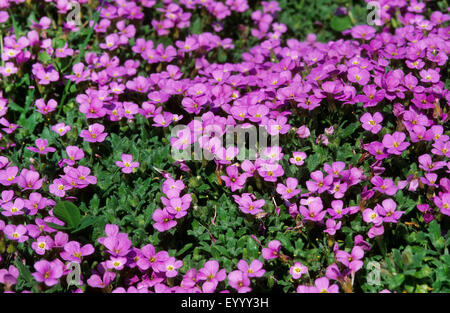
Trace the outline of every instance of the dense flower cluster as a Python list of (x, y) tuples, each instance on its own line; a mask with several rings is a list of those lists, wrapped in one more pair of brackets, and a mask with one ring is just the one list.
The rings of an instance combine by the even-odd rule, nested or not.
[[(258, 43), (241, 55), (242, 63), (217, 63), (211, 56), (236, 47), (231, 38), (226, 38), (222, 21), (233, 14), (249, 11), (247, 0), (207, 1), (182, 1), (116, 0), (101, 2), (98, 21), (89, 21), (97, 42), (79, 49), (65, 42), (57, 47), (48, 34), (53, 22), (47, 15), (31, 22), (25, 33), (1, 28), (3, 39), (1, 75), (3, 81), (11, 82), (28, 70), (41, 96), (31, 104), (56, 136), (45, 138), (33, 137), (34, 145), (25, 148), (41, 160), (27, 168), (15, 163), (16, 158), (0, 156), (1, 213), (0, 232), (8, 244), (27, 245), (36, 255), (32, 275), (42, 288), (55, 286), (71, 273), (70, 263), (91, 264), (94, 254), (98, 265), (91, 273), (83, 272), (83, 284), (111, 292), (250, 292), (254, 282), (266, 274), (264, 267), (278, 260), (289, 263), (289, 274), (298, 292), (338, 292), (346, 289), (356, 273), (363, 267), (365, 254), (371, 250), (371, 242), (401, 220), (408, 208), (394, 200), (398, 193), (426, 191), (417, 206), (428, 224), (439, 214), (443, 219), (450, 215), (450, 153), (448, 103), (450, 95), (444, 84), (449, 50), (448, 15), (437, 11), (426, 16), (426, 2), (382, 0), (381, 19), (386, 21), (397, 16), (401, 26), (395, 29), (358, 25), (345, 32), (351, 39), (320, 43), (312, 33), (303, 41), (286, 37), (287, 25), (275, 22), (281, 9), (276, 1), (262, 2), (262, 10), (251, 11), (251, 37)], [(151, 244), (137, 247), (117, 225), (108, 223), (104, 229), (106, 235), (91, 243), (71, 240), (72, 233), (58, 228), (68, 225), (53, 214), (54, 205), (61, 200), (76, 201), (79, 191), (99, 183), (93, 169), (101, 164), (101, 149), (119, 127), (131, 124), (140, 116), (148, 120), (148, 126), (163, 131), (170, 126), (185, 123), (188, 127), (170, 138), (171, 149), (186, 150), (197, 144), (215, 165), (218, 184), (230, 190), (232, 198), (244, 216), (254, 222), (269, 214), (280, 214), (280, 210), (287, 210), (295, 226), (316, 228), (331, 240), (354, 220), (360, 217), (367, 225), (354, 239), (352, 248), (333, 241), (333, 264), (325, 266), (325, 275), (307, 280), (300, 280), (310, 274), (309, 263), (283, 253), (283, 243), (271, 237), (261, 249), (261, 259), (241, 259), (229, 272), (214, 258), (195, 268), (185, 268), (182, 260)], [(342, 110), (356, 116), (357, 126), (365, 131), (360, 143), (363, 153), (357, 162), (337, 160), (306, 170), (312, 151), (285, 148), (285, 142), (296, 141), (306, 144), (310, 139), (316, 147), (339, 145), (336, 125), (311, 130), (305, 123), (318, 110), (325, 107), (331, 112)], [(155, 232), (169, 232), (191, 213), (194, 191), (181, 178), (163, 172), (161, 206), (151, 213)], [(257, 126), (282, 139), (280, 144), (257, 151), (255, 159), (238, 160), (242, 147), (225, 145), (223, 140), (230, 127)], [(11, 103), (5, 92), (0, 91), (1, 151), (7, 153), (17, 144), (14, 135), (25, 125), (10, 110)], [(68, 104), (49, 91), (62, 83), (76, 88), (74, 107), (87, 123), (61, 119), (61, 107)], [(182, 35), (191, 24), (191, 15), (200, 9), (211, 18), (214, 32)], [(144, 166), (137, 155), (121, 151), (121, 159), (114, 164), (128, 178)], [(391, 175), (386, 162), (415, 157), (416, 171), (406, 177)], [(13, 291), (21, 269), (12, 265), (0, 270), (0, 282), (6, 291)], [(138, 27), (151, 11), (150, 27), (158, 36), (175, 38), (174, 44), (165, 44), (143, 35)], [(10, 12), (26, 0), (0, 0), (0, 25), (11, 22)], [(49, 175), (43, 165), (57, 150), (66, 155), (57, 160), (60, 172)], [(45, 5), (64, 15), (70, 11), (70, 1), (46, 1)], [(187, 176), (193, 164), (187, 160), (176, 160), (176, 166)], [(71, 22), (62, 22), (63, 33), (78, 32), (81, 26)], [(64, 71), (57, 60), (72, 58), (76, 61)], [(269, 186), (266, 195), (248, 186)], [(195, 61), (192, 74), (182, 64)], [(76, 0), (87, 8), (92, 1)], [(360, 163), (369, 159), (370, 167), (364, 168)], [(276, 205), (276, 211), (268, 211), (271, 201)]]

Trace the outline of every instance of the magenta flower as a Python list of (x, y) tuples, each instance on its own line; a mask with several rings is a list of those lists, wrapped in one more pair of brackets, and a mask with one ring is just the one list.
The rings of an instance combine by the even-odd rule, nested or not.
[(301, 278), (302, 275), (308, 272), (308, 268), (299, 262), (296, 262), (295, 264), (290, 267), (290, 271), (289, 271), (293, 279), (297, 279)]
[(370, 74), (368, 70), (362, 69), (358, 67), (350, 67), (348, 71), (347, 77), (350, 82), (357, 83), (362, 86), (363, 86), (367, 85), (370, 80)]
[(306, 153), (299, 151), (295, 151), (297, 152), (293, 152), (293, 157), (289, 159), (290, 163), (295, 165), (300, 166), (304, 164), (304, 160), (305, 160), (307, 156)]
[(324, 217), (326, 213), (325, 209), (322, 212), (323, 206), (322, 201), (320, 197), (310, 197), (307, 199), (303, 199), (301, 200), (301, 204), (308, 204), (308, 208), (307, 209), (304, 205), (300, 205), (299, 210), (300, 212), (303, 216), (305, 220), (317, 221), (321, 221)]
[(397, 192), (398, 188), (396, 187), (394, 182), (389, 178), (384, 179), (379, 176), (375, 176), (371, 179), (371, 183), (375, 186), (374, 187), (373, 189), (381, 193), (391, 196), (395, 194)]
[(363, 220), (367, 223), (372, 223), (376, 226), (382, 225), (383, 219), (376, 211), (369, 208), (368, 208), (363, 211)]
[(277, 240), (273, 240), (269, 242), (268, 247), (269, 248), (263, 248), (262, 251), (262, 255), (264, 259), (269, 260), (275, 259), (278, 258), (281, 248), (281, 243)]
[(237, 268), (241, 271), (247, 274), (249, 278), (254, 277), (262, 277), (265, 273), (266, 272), (263, 268), (263, 263), (257, 259), (253, 260), (249, 266), (248, 264), (245, 260), (241, 259), (237, 264)]
[(328, 228), (323, 231), (329, 234), (329, 235), (333, 236), (337, 233), (335, 232), (341, 228), (341, 226), (342, 222), (340, 221), (336, 223), (337, 222), (333, 219), (328, 219), (326, 222), (326, 227)]
[(426, 70), (422, 70), (420, 71), (421, 81), (425, 83), (438, 83), (440, 80), (440, 76), (439, 72), (433, 69), (430, 69)]
[(341, 250), (337, 250), (339, 251), (336, 253), (336, 260), (341, 263), (348, 267), (353, 273), (359, 270), (363, 265), (363, 261), (360, 260), (364, 257), (364, 251), (361, 247), (357, 246), (354, 246), (350, 254), (345, 251)]
[(12, 224), (9, 224), (4, 227), (3, 232), (6, 236), (8, 239), (12, 240), (17, 241), (20, 243), (26, 241), (29, 237), (25, 234), (27, 234), (27, 228), (23, 225), (21, 225), (21, 224), (17, 226)]
[(156, 253), (154, 246), (150, 244), (146, 245), (140, 249), (141, 253), (139, 260), (137, 261), (137, 265), (140, 269), (145, 270), (146, 270), (151, 267), (154, 271), (159, 272), (158, 268), (160, 264), (164, 264), (169, 258), (170, 257), (167, 251), (160, 251)]
[(320, 170), (316, 170), (318, 171), (315, 171), (310, 174), (312, 179), (312, 180), (306, 182), (307, 189), (311, 192), (316, 192), (321, 193), (327, 190), (333, 182), (333, 175), (328, 175), (324, 179), (323, 174)]
[(434, 198), (434, 202), (437, 207), (439, 207), (441, 213), (445, 215), (450, 216), (450, 192), (446, 192), (439, 196), (437, 196)]
[(136, 171), (136, 169), (139, 165), (139, 162), (133, 162), (132, 159), (133, 158), (131, 154), (122, 154), (122, 161), (116, 161), (115, 164), (122, 169), (122, 172), (128, 174)]
[(50, 262), (46, 260), (42, 260), (35, 263), (34, 266), (36, 272), (32, 274), (35, 279), (39, 282), (44, 282), (46, 286), (50, 287), (56, 285), (63, 274), (64, 270), (64, 264), (58, 259), (53, 260), (55, 261)]
[(276, 191), (280, 194), (282, 199), (287, 200), (295, 196), (301, 192), (301, 190), (297, 188), (298, 184), (298, 180), (296, 178), (289, 177), (286, 181), (286, 185), (285, 185), (278, 183), (276, 189)]
[(53, 248), (54, 244), (54, 243), (53, 239), (49, 236), (39, 236), (36, 241), (35, 240), (32, 244), (32, 247), (35, 252), (40, 255), (43, 255), (47, 252), (45, 251), (49, 251)]
[(376, 31), (377, 30), (373, 27), (366, 25), (356, 25), (358, 26), (354, 26), (351, 30), (351, 34), (353, 38), (357, 39), (370, 40), (375, 37)]
[(69, 125), (65, 125), (65, 123), (61, 122), (63, 123), (59, 123), (51, 127), (52, 130), (60, 136), (64, 136), (67, 132), (71, 130), (71, 126)]
[(116, 256), (118, 257), (112, 256), (111, 255), (110, 259), (105, 262), (106, 268), (109, 269), (113, 270), (120, 271), (124, 268), (127, 262), (127, 258), (126, 257)]
[(434, 219), (433, 212), (434, 210), (427, 204), (418, 204), (417, 207), (420, 211), (424, 213), (424, 219), (425, 223), (429, 223), (430, 222)]
[(238, 291), (238, 293), (246, 293), (251, 291), (250, 284), (250, 280), (247, 275), (247, 274), (239, 270), (231, 271), (228, 275), (228, 282), (230, 286)]
[(56, 150), (55, 148), (51, 147), (46, 147), (48, 146), (48, 142), (47, 139), (39, 139), (41, 138), (35, 140), (36, 147), (27, 147), (27, 149), (33, 152), (38, 153), (44, 155), (48, 153), (49, 152), (55, 152)]
[(20, 175), (17, 180), (17, 184), (21, 187), (23, 191), (33, 189), (33, 190), (37, 190), (41, 188), (42, 187), (43, 179), (39, 179), (39, 173), (35, 171), (31, 170), (23, 169)]
[(199, 280), (205, 280), (202, 286), (203, 292), (209, 293), (214, 292), (219, 282), (226, 279), (226, 270), (224, 269), (219, 270), (219, 264), (216, 260), (212, 260), (206, 262), (203, 267), (198, 271), (197, 278)]
[(182, 268), (183, 262), (180, 260), (176, 260), (175, 257), (170, 257), (169, 259), (164, 262), (159, 263), (158, 267), (158, 271), (165, 272), (166, 277), (170, 278), (173, 277), (177, 276), (178, 272), (177, 271), (181, 266)]
[(405, 133), (401, 132), (394, 132), (392, 135), (388, 134), (385, 135), (382, 141), (382, 142), (388, 153), (394, 154), (397, 155), (401, 155), (404, 150), (408, 148), (410, 144), (408, 142), (404, 142), (404, 141), (406, 137)]
[(240, 197), (236, 195), (233, 195), (235, 202), (239, 204), (239, 207), (243, 213), (255, 215), (264, 211), (261, 208), (265, 205), (265, 201), (264, 199), (256, 200), (256, 198), (253, 194), (245, 193)]
[(10, 216), (23, 215), (24, 213), (23, 209), (24, 207), (25, 202), (20, 198), (16, 198), (14, 202), (8, 202), (0, 206), (4, 209), (1, 213), (5, 216)]
[(78, 263), (81, 263), (82, 257), (90, 255), (94, 252), (94, 248), (91, 244), (87, 244), (81, 247), (80, 243), (76, 241), (70, 241), (64, 245), (64, 249), (65, 250), (60, 253), (61, 258), (67, 261)]
[(67, 191), (73, 188), (64, 180), (62, 179), (55, 179), (51, 185), (49, 187), (49, 192), (53, 194), (58, 197), (64, 197)]
[(343, 208), (343, 201), (341, 200), (333, 200), (331, 203), (331, 207), (333, 208), (328, 208), (327, 211), (331, 216), (333, 219), (337, 219), (342, 218), (345, 214), (349, 213), (349, 208)]
[(383, 217), (383, 222), (388, 222), (397, 223), (398, 221), (401, 217), (404, 212), (405, 211), (396, 211), (397, 205), (392, 199), (386, 199), (382, 201), (382, 206), (378, 204), (376, 205), (375, 209), (378, 214)]
[(18, 167), (14, 167), (16, 166), (12, 167), (9, 167), (4, 170), (1, 170), (0, 173), (0, 184), (4, 186), (9, 186), (13, 184), (16, 184), (18, 180), (17, 174), (18, 172)]
[(360, 119), (363, 128), (373, 133), (374, 134), (378, 133), (382, 128), (382, 126), (378, 124), (383, 121), (383, 117), (381, 113), (377, 112), (372, 116), (371, 114), (367, 112)]
[(160, 232), (163, 232), (168, 230), (176, 226), (177, 222), (175, 221), (170, 213), (168, 213), (166, 209), (160, 210), (162, 209), (157, 209), (153, 214), (152, 219), (156, 222), (153, 226), (154, 228)]
[(104, 133), (104, 131), (105, 127), (100, 124), (96, 123), (91, 125), (90, 125), (87, 130), (82, 130), (80, 134), (80, 135), (85, 141), (90, 142), (103, 142), (108, 134), (109, 133)]
[(221, 176), (221, 178), (225, 183), (227, 187), (230, 187), (232, 192), (243, 188), (245, 184), (248, 177), (248, 174), (243, 174), (239, 175), (238, 167), (233, 165), (232, 166), (228, 166), (226, 169), (227, 176)]

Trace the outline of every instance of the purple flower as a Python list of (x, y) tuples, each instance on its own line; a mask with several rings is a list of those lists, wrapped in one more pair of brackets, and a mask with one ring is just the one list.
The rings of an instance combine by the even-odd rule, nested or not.
[(238, 293), (246, 293), (251, 291), (250, 284), (250, 280), (247, 275), (247, 274), (239, 270), (231, 271), (228, 275), (228, 282), (230, 286), (238, 291)]
[(290, 267), (290, 271), (289, 271), (293, 279), (297, 279), (301, 278), (302, 275), (308, 272), (308, 268), (299, 262), (297, 262), (292, 266)]
[(33, 147), (27, 147), (27, 149), (33, 152), (38, 153), (44, 155), (48, 153), (49, 152), (55, 152), (56, 150), (55, 148), (51, 147), (47, 147), (48, 145), (48, 141), (45, 139), (40, 139), (40, 138), (35, 141), (35, 143), (37, 148)]
[(23, 169), (20, 175), (17, 180), (17, 184), (21, 187), (23, 191), (33, 189), (33, 190), (37, 190), (41, 188), (42, 187), (43, 179), (39, 179), (39, 173), (35, 171), (31, 170)]
[(206, 262), (203, 267), (198, 271), (197, 278), (199, 280), (205, 280), (202, 286), (203, 293), (204, 292), (210, 293), (214, 292), (219, 282), (226, 279), (226, 269), (219, 270), (219, 264), (216, 260), (212, 260)]
[(56, 285), (58, 283), (59, 279), (63, 274), (64, 268), (64, 264), (58, 259), (53, 260), (55, 261), (50, 262), (46, 260), (42, 260), (35, 263), (34, 266), (36, 272), (32, 274), (35, 279), (39, 282), (43, 282), (49, 287)]
[(169, 259), (164, 262), (159, 263), (158, 267), (159, 271), (164, 272), (167, 278), (175, 277), (178, 274), (177, 269), (181, 267), (182, 267), (183, 263), (181, 260), (177, 260), (173, 257), (170, 257)]
[(404, 142), (404, 141), (406, 137), (405, 133), (401, 132), (394, 132), (392, 135), (388, 134), (385, 135), (382, 141), (382, 142), (388, 153), (394, 154), (397, 155), (401, 155), (404, 150), (408, 148), (410, 144), (408, 142)]
[(162, 209), (158, 209), (154, 211), (152, 218), (156, 223), (152, 226), (160, 232), (163, 232), (168, 230), (176, 226), (177, 222), (173, 219), (172, 215), (165, 209), (161, 210)]
[(273, 240), (269, 242), (268, 247), (269, 248), (263, 248), (262, 251), (262, 255), (264, 259), (269, 260), (275, 259), (278, 258), (281, 248), (281, 243), (277, 240)]
[(286, 181), (286, 185), (285, 185), (278, 183), (276, 189), (276, 191), (280, 194), (282, 199), (287, 200), (295, 196), (301, 192), (301, 190), (297, 188), (298, 184), (298, 180), (296, 178), (289, 177)]
[(395, 194), (397, 194), (396, 193), (398, 189), (395, 185), (395, 183), (389, 178), (384, 179), (379, 176), (374, 176), (371, 180), (371, 182), (374, 186), (374, 190), (378, 191), (381, 193), (391, 196)]
[(108, 134), (109, 133), (104, 133), (104, 131), (105, 127), (100, 124), (96, 123), (94, 124), (89, 126), (87, 130), (82, 130), (80, 134), (80, 135), (85, 141), (90, 142), (103, 142)]
[(319, 222), (317, 221), (321, 221), (324, 217), (326, 213), (326, 210), (322, 211), (323, 207), (322, 201), (320, 197), (309, 197), (309, 198), (301, 200), (301, 204), (305, 204), (309, 206), (308, 207), (307, 209), (304, 205), (300, 205), (299, 210), (300, 212), (303, 216), (305, 220), (309, 220)]
[(21, 225), (21, 224), (17, 226), (12, 224), (9, 224), (4, 227), (3, 232), (6, 236), (7, 238), (11, 240), (18, 241), (19, 243), (24, 242), (30, 238), (26, 235), (27, 231), (27, 228), (23, 225)]
[(51, 129), (60, 136), (64, 136), (67, 132), (71, 130), (71, 126), (69, 125), (65, 125), (65, 123), (61, 122), (63, 123), (59, 123), (53, 126), (52, 127)]
[(32, 244), (32, 247), (35, 252), (40, 255), (44, 255), (45, 253), (53, 248), (54, 244), (54, 243), (53, 239), (49, 236), (39, 236), (36, 241), (35, 240)]
[(122, 161), (116, 161), (115, 164), (122, 169), (122, 172), (128, 174), (132, 172), (135, 172), (137, 167), (139, 166), (139, 162), (133, 162), (132, 160), (133, 156), (130, 154), (122, 154)]
[(340, 220), (337, 224), (336, 221), (333, 219), (328, 219), (326, 222), (327, 229), (324, 230), (324, 232), (325, 232), (332, 236), (336, 234), (336, 231), (340, 229), (341, 227), (342, 222)]
[(265, 273), (266, 272), (263, 268), (263, 263), (257, 259), (253, 260), (249, 266), (248, 264), (245, 260), (241, 259), (237, 264), (237, 268), (248, 275), (248, 277), (262, 277)]
[(238, 167), (233, 165), (232, 166), (228, 166), (226, 169), (227, 176), (221, 176), (221, 178), (225, 183), (227, 187), (230, 187), (232, 192), (243, 188), (246, 182), (247, 177), (248, 179), (248, 174), (243, 174), (239, 175)]
[(289, 159), (290, 163), (295, 165), (300, 166), (304, 164), (304, 160), (305, 160), (307, 156), (306, 153), (299, 151), (295, 151), (297, 152), (293, 152), (293, 157)]
[(372, 116), (370, 113), (365, 113), (360, 119), (363, 128), (373, 133), (374, 134), (378, 133), (382, 128), (382, 126), (378, 124), (383, 121), (383, 117), (381, 113), (377, 112)]
[(83, 246), (81, 246), (79, 242), (75, 241), (70, 241), (64, 245), (64, 249), (65, 250), (60, 253), (61, 258), (67, 261), (69, 261), (77, 263), (81, 263), (82, 257), (90, 255), (94, 253), (94, 248), (91, 244), (87, 244)]
[(353, 273), (359, 270), (363, 265), (363, 261), (360, 260), (364, 257), (364, 250), (360, 247), (358, 246), (354, 246), (350, 254), (342, 250), (339, 250), (336, 254), (336, 260), (348, 267)]

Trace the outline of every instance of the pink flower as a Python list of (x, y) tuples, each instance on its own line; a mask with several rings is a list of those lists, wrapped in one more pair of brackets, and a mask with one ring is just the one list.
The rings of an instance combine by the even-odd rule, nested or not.
[(426, 70), (422, 70), (420, 71), (421, 81), (425, 83), (438, 83), (440, 80), (440, 76), (439, 72), (433, 69), (430, 69)]
[(354, 246), (350, 254), (345, 251), (341, 250), (338, 250), (336, 254), (336, 260), (348, 267), (353, 273), (359, 270), (363, 265), (363, 261), (360, 260), (364, 257), (364, 251), (361, 247), (357, 246)]
[(219, 264), (216, 260), (212, 260), (206, 262), (203, 267), (198, 271), (197, 278), (199, 280), (205, 280), (202, 286), (203, 292), (214, 292), (219, 282), (226, 279), (226, 270), (224, 269), (219, 270)]
[(36, 272), (32, 274), (35, 279), (39, 282), (43, 282), (49, 287), (56, 285), (58, 282), (60, 277), (62, 277), (64, 269), (64, 264), (58, 259), (53, 260), (55, 261), (50, 262), (46, 260), (42, 260), (35, 263), (34, 266)]
[(164, 262), (161, 262), (158, 267), (158, 271), (165, 272), (166, 277), (170, 278), (173, 277), (177, 276), (178, 272), (177, 271), (181, 266), (182, 268), (183, 263), (181, 260), (177, 260), (173, 257), (170, 257), (169, 259)]
[(27, 147), (27, 149), (33, 152), (38, 153), (44, 155), (48, 153), (49, 152), (55, 152), (56, 150), (55, 148), (51, 147), (46, 147), (48, 146), (48, 142), (47, 139), (42, 139), (38, 138), (40, 139), (36, 139), (35, 143), (37, 148), (33, 147)]
[(301, 278), (302, 275), (308, 272), (308, 268), (299, 262), (297, 262), (292, 266), (290, 267), (290, 271), (289, 271), (292, 276), (293, 279), (297, 279)]
[(293, 157), (289, 159), (290, 163), (295, 165), (300, 166), (304, 164), (304, 160), (305, 160), (307, 156), (306, 153), (299, 151), (295, 151), (297, 152), (293, 152)]
[(231, 271), (228, 275), (228, 282), (230, 286), (238, 291), (238, 293), (246, 293), (251, 291), (250, 284), (250, 279), (249, 279), (247, 274), (239, 270)]
[(36, 241), (35, 240), (32, 244), (32, 247), (35, 252), (40, 255), (43, 255), (47, 252), (45, 251), (49, 251), (53, 248), (54, 244), (54, 243), (53, 239), (49, 236), (39, 236)]
[(27, 228), (23, 225), (18, 225), (18, 226), (11, 224), (8, 225), (7, 224), (3, 230), (3, 232), (7, 238), (11, 240), (18, 241), (19, 243), (28, 240), (29, 236), (26, 236), (27, 230)]
[(52, 99), (48, 100), (47, 105), (44, 101), (44, 99), (38, 99), (35, 103), (36, 106), (38, 110), (41, 114), (46, 115), (55, 110), (58, 104), (57, 103), (54, 99)]
[(223, 175), (221, 178), (225, 183), (226, 186), (231, 188), (232, 193), (233, 192), (243, 188), (249, 175), (245, 173), (240, 175), (239, 174), (238, 167), (233, 165), (226, 168), (226, 172), (228, 176)]
[(289, 177), (286, 181), (286, 185), (285, 185), (278, 183), (276, 189), (276, 191), (280, 194), (282, 199), (287, 200), (295, 196), (301, 192), (301, 190), (297, 188), (298, 184), (298, 180), (296, 178)]
[(382, 142), (388, 153), (394, 154), (397, 155), (401, 155), (404, 150), (408, 148), (410, 144), (408, 142), (404, 142), (404, 141), (406, 137), (405, 133), (401, 132), (394, 132), (392, 135), (388, 134), (385, 135), (382, 141)]
[(300, 206), (299, 209), (300, 213), (303, 215), (305, 220), (317, 221), (321, 221), (324, 217), (326, 213), (325, 209), (322, 212), (323, 206), (322, 201), (320, 197), (310, 197), (307, 199), (302, 199), (301, 204), (306, 204), (308, 205), (308, 209), (303, 205)]
[(368, 84), (370, 80), (370, 74), (368, 70), (362, 69), (358, 67), (351, 67), (348, 71), (347, 77), (350, 82), (357, 83), (362, 86), (364, 86)]
[(163, 232), (168, 230), (176, 226), (177, 222), (173, 220), (172, 214), (171, 216), (166, 209), (160, 210), (162, 209), (157, 209), (153, 214), (152, 219), (156, 222), (153, 226), (154, 228), (160, 232)]
[(241, 259), (237, 264), (237, 268), (248, 275), (248, 277), (262, 277), (266, 271), (261, 267), (263, 267), (263, 263), (257, 259), (253, 260), (250, 265), (249, 267), (248, 263), (245, 260)]
[(132, 159), (133, 158), (131, 154), (122, 154), (122, 161), (117, 161), (115, 162), (116, 166), (117, 166), (121, 168), (123, 173), (128, 174), (136, 171), (136, 169), (139, 165), (139, 162), (133, 162)]
[(378, 204), (376, 205), (375, 209), (378, 214), (383, 217), (383, 222), (388, 222), (397, 223), (398, 221), (401, 217), (404, 212), (405, 211), (396, 211), (397, 205), (392, 199), (386, 199), (382, 201), (382, 206)]
[(91, 125), (90, 125), (87, 130), (82, 130), (80, 134), (80, 135), (85, 141), (90, 142), (103, 142), (108, 134), (109, 133), (104, 133), (104, 132), (105, 127), (100, 124), (96, 123)]
[(281, 245), (280, 241), (276, 240), (269, 241), (268, 248), (263, 248), (262, 251), (262, 255), (264, 259), (269, 260), (270, 260), (278, 258), (281, 249)]
[(65, 125), (65, 123), (63, 122), (61, 123), (59, 123), (53, 126), (52, 127), (51, 129), (60, 136), (64, 136), (67, 132), (71, 130), (71, 126), (69, 125)]
[(67, 261), (78, 263), (81, 263), (82, 257), (90, 255), (94, 253), (94, 248), (91, 244), (87, 244), (81, 247), (80, 243), (76, 241), (70, 241), (64, 245), (64, 249), (65, 250), (60, 253), (61, 258)]
[(371, 114), (367, 112), (360, 119), (363, 128), (373, 133), (374, 134), (378, 133), (382, 128), (382, 126), (378, 124), (383, 121), (383, 117), (381, 113), (377, 112), (372, 116)]

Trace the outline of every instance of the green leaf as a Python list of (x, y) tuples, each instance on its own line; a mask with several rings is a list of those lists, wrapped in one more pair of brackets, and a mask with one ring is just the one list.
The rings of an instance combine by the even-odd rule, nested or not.
[(175, 254), (176, 257), (177, 255), (177, 257), (181, 255), (190, 249), (193, 245), (192, 243), (190, 243), (186, 244), (181, 250), (177, 250), (179, 251)]
[(79, 210), (77, 206), (76, 206), (72, 203), (68, 201), (63, 201), (56, 204), (53, 210), (54, 215), (58, 218), (65, 222), (67, 226), (73, 229), (79, 226), (81, 221), (81, 215)]
[(27, 266), (24, 265), (20, 260), (16, 259), (15, 262), (14, 262), (19, 271), (19, 275), (26, 283), (29, 287), (33, 285), (35, 282), (31, 273)]
[(70, 228), (71, 227), (61, 226), (60, 225), (50, 222), (46, 222), (46, 224), (50, 227), (54, 229), (61, 230), (69, 230)]
[(359, 127), (360, 123), (358, 122), (354, 122), (356, 123), (352, 123), (345, 128), (342, 132), (340, 137), (342, 138), (340, 139), (344, 139), (346, 138), (355, 132), (355, 130)]
[(350, 18), (347, 16), (341, 17), (337, 16), (333, 16), (330, 23), (331, 28), (336, 31), (341, 32), (348, 29), (352, 27), (352, 23)]
[(316, 154), (309, 156), (306, 161), (307, 168), (310, 172), (316, 169), (317, 167), (320, 163), (320, 155), (316, 153)]

